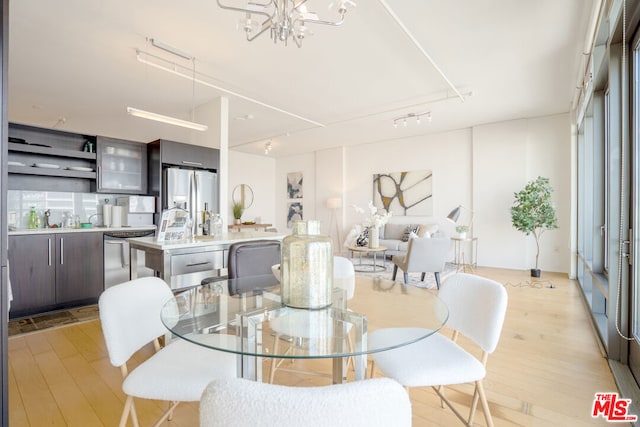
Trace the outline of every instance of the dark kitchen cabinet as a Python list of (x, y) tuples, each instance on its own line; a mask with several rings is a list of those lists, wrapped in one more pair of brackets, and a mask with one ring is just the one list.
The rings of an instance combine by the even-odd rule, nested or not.
[(141, 194), (147, 194), (147, 145), (142, 143), (98, 136), (97, 141), (97, 161), (98, 167), (97, 192), (108, 193)]
[(8, 253), (13, 300), (11, 304), (10, 315), (13, 318), (60, 308), (96, 302), (103, 289), (103, 261), (102, 232), (76, 232), (70, 233), (22, 235), (9, 236), (9, 249)]
[(199, 169), (205, 169), (213, 171), (218, 171), (219, 167), (219, 150), (214, 148), (182, 143), (166, 140), (157, 140), (149, 144), (151, 150), (159, 150), (160, 154), (159, 159), (161, 164), (168, 165)]
[(95, 232), (56, 234), (57, 261), (56, 268), (56, 303), (60, 304), (97, 298), (103, 290), (103, 238), (102, 233)]
[(50, 233), (45, 235), (19, 236), (10, 236), (8, 252), (9, 269), (13, 298), (10, 309), (10, 315), (34, 312), (43, 307), (49, 307), (55, 305), (55, 284), (56, 280), (55, 249), (55, 235)]

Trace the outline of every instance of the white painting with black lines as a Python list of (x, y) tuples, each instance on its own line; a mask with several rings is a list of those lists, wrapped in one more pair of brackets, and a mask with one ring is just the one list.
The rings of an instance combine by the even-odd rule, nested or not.
[(303, 198), (303, 172), (291, 172), (287, 174), (287, 199), (299, 199)]
[(303, 207), (302, 202), (292, 202), (288, 204), (287, 223), (287, 228), (292, 228), (293, 222), (299, 220), (303, 220)]
[(399, 216), (416, 215), (433, 216), (433, 193), (432, 189), (433, 175), (431, 170), (422, 170), (420, 171), (398, 172), (374, 174), (373, 179), (373, 205)]

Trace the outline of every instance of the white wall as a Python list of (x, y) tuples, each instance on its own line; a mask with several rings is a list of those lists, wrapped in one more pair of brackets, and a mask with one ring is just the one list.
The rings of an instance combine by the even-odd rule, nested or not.
[[(443, 218), (456, 206), (462, 205), (475, 210), (474, 235), (479, 238), (478, 264), (485, 266), (520, 269), (527, 269), (533, 266), (535, 254), (535, 244), (532, 238), (516, 231), (511, 225), (509, 209), (513, 200), (513, 193), (520, 190), (526, 182), (540, 175), (549, 177), (555, 190), (553, 197), (557, 207), (559, 229), (547, 232), (542, 239), (540, 268), (547, 271), (570, 272), (569, 224), (570, 220), (570, 126), (568, 113), (553, 116), (496, 123), (444, 133), (320, 151), (315, 153), (278, 159), (276, 169), (276, 223), (280, 230), (286, 230), (286, 173), (300, 171), (304, 172), (304, 219), (318, 219), (326, 223), (331, 215), (325, 204), (327, 198), (339, 196), (334, 193), (342, 187), (343, 207), (339, 215), (343, 238), (352, 225), (362, 221), (362, 217), (352, 209), (351, 205), (366, 206), (373, 196), (372, 179), (373, 173), (421, 170), (429, 169), (433, 171), (434, 217)], [(468, 213), (462, 213), (461, 221), (468, 221)]]
[(570, 272), (570, 164), (570, 125), (568, 113), (546, 117), (512, 121), (475, 127), (473, 131), (474, 167), (474, 205), (476, 209), (476, 235), (481, 243), (478, 262), (482, 265), (522, 269), (533, 267), (535, 260), (535, 242), (532, 236), (527, 237), (512, 227), (510, 213), (514, 193), (522, 189), (527, 182), (539, 176), (548, 177), (554, 190), (553, 199), (556, 205), (559, 229), (545, 232), (541, 240), (540, 266), (543, 270)]
[(254, 195), (254, 201), (253, 205), (243, 212), (242, 221), (251, 221), (260, 215), (262, 223), (276, 224), (276, 198), (274, 194), (276, 171), (276, 161), (272, 157), (260, 155), (255, 155), (229, 150), (228, 181), (228, 194), (229, 200), (228, 202), (229, 210), (226, 217), (233, 221), (233, 215), (231, 211), (232, 201), (231, 201), (233, 190), (238, 184), (247, 184), (252, 188)]

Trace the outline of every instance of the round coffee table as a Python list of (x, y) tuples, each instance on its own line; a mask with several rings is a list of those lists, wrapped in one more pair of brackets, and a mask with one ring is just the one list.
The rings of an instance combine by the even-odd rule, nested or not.
[[(354, 265), (354, 270), (358, 272), (371, 272), (376, 273), (379, 268), (382, 272), (386, 270), (386, 251), (388, 248), (384, 246), (380, 246), (376, 248), (371, 248), (367, 246), (359, 247), (361, 246), (353, 246), (353, 245), (348, 248), (351, 252), (351, 258), (353, 258), (355, 252), (359, 253), (359, 263)], [(362, 255), (365, 254), (369, 254), (369, 253), (373, 254), (373, 263), (362, 263)], [(381, 265), (377, 261), (377, 254), (382, 252), (382, 259), (383, 261)]]

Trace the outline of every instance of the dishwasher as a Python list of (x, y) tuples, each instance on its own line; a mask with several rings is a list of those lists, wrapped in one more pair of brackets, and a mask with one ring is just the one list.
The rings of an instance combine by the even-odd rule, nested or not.
[[(110, 231), (104, 232), (104, 289), (128, 281), (130, 277), (130, 258), (129, 245), (126, 239), (129, 238), (151, 236), (155, 234), (155, 230), (129, 230), (125, 231)], [(138, 252), (138, 277), (146, 277), (155, 275), (154, 270), (145, 267), (145, 258), (143, 252)]]

